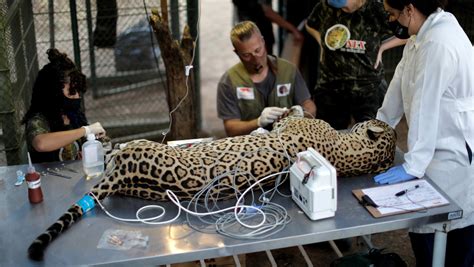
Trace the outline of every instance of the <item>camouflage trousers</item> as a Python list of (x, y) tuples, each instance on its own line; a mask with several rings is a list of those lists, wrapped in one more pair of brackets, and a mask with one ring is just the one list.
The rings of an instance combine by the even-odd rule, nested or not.
[(382, 103), (388, 86), (385, 80), (371, 82), (364, 82), (363, 87), (360, 83), (352, 81), (334, 82), (318, 85), (315, 90), (312, 96), (317, 108), (317, 112), (316, 117), (329, 123), (334, 129), (344, 129), (348, 128), (352, 121), (356, 123), (375, 118), (376, 114)]

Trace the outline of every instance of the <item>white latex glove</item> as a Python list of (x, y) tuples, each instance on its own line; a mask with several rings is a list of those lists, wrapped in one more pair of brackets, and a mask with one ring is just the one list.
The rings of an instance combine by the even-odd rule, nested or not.
[(100, 137), (104, 135), (105, 135), (105, 131), (103, 127), (101, 126), (100, 122), (96, 122), (87, 126), (83, 126), (83, 127), (85, 130), (85, 135), (83, 136), (87, 137), (87, 135), (92, 133), (93, 134), (97, 136), (95, 137)]
[(272, 123), (285, 113), (287, 110), (287, 108), (271, 107), (266, 107), (262, 112), (259, 118), (258, 119), (258, 126), (260, 127), (264, 127)]
[(297, 105), (295, 105), (291, 107), (291, 109), (290, 113), (292, 113), (292, 116), (299, 117), (304, 117), (304, 111), (302, 107), (303, 106)]

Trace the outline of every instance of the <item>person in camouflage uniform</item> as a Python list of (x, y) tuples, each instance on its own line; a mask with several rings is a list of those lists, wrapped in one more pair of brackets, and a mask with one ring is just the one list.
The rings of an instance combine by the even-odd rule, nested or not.
[(81, 138), (91, 133), (97, 136), (102, 136), (106, 134), (99, 122), (89, 125), (85, 116), (81, 109), (81, 98), (86, 90), (86, 79), (84, 74), (77, 70), (73, 62), (64, 54), (55, 49), (49, 49), (47, 52), (50, 63), (46, 64), (39, 72), (34, 84), (32, 92), (31, 104), (22, 121), (26, 126), (27, 144), (30, 155), (33, 162), (47, 162), (80, 159), (80, 149), (82, 142)]
[[(55, 161), (74, 160), (79, 159), (80, 155), (80, 148), (83, 142), (80, 139), (76, 140), (69, 144), (67, 144), (59, 149), (51, 152), (45, 152), (41, 153), (36, 151), (33, 146), (33, 140), (37, 135), (52, 132), (47, 119), (44, 115), (36, 114), (28, 120), (27, 125), (27, 140), (28, 150), (30, 153), (33, 162), (46, 162)], [(72, 126), (68, 125), (64, 129), (72, 130)]]
[[(387, 87), (382, 64), (376, 64), (382, 42), (393, 35), (388, 24), (388, 18), (383, 8), (383, 4), (375, 0), (350, 0), (334, 1), (321, 0), (314, 8), (307, 20), (306, 28), (317, 40), (321, 47), (321, 55), (320, 78), (312, 94), (314, 100), (318, 109), (317, 118), (325, 120), (336, 129), (345, 129), (350, 125), (352, 117), (356, 123), (374, 118), (383, 100)], [(387, 48), (406, 43), (398, 38), (393, 38), (386, 44)]]

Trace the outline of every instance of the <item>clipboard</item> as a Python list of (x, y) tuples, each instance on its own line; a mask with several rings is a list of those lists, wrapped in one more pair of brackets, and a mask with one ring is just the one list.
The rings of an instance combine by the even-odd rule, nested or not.
[(387, 216), (412, 212), (416, 212), (439, 206), (448, 205), (449, 201), (436, 190), (429, 182), (424, 179), (416, 179), (411, 181), (395, 184), (362, 189), (356, 189), (351, 191), (357, 199), (368, 211), (373, 217), (378, 218)]

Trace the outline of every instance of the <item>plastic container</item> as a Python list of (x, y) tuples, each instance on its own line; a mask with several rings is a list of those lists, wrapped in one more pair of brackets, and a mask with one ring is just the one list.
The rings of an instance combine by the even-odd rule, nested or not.
[(40, 175), (35, 169), (31, 161), (31, 159), (29, 154), (28, 152), (28, 156), (29, 164), (27, 172), (26, 177), (25, 176), (28, 186), (28, 196), (30, 203), (35, 204), (39, 203), (43, 201), (43, 195), (41, 187), (41, 182)]
[(88, 134), (86, 142), (82, 145), (83, 168), (86, 175), (86, 179), (89, 180), (89, 179), (101, 177), (104, 171), (104, 150), (101, 142), (97, 141), (94, 134)]

